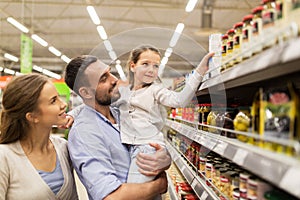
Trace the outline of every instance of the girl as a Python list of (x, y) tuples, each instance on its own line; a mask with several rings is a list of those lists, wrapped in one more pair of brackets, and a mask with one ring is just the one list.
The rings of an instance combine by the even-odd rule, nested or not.
[(127, 87), (120, 87), (121, 99), (116, 103), (120, 110), (120, 126), (122, 142), (129, 145), (131, 156), (131, 164), (127, 181), (128, 183), (132, 182), (137, 183), (148, 181), (153, 179), (154, 177), (145, 176), (139, 173), (136, 163), (136, 156), (139, 152), (146, 153), (154, 153), (155, 149), (148, 144), (154, 142), (164, 146), (164, 138), (161, 129), (163, 129), (165, 116), (162, 111), (162, 106), (175, 107), (185, 107), (192, 99), (205, 73), (208, 69), (208, 61), (211, 56), (213, 56), (213, 53), (208, 54), (203, 58), (201, 62), (187, 80), (184, 89), (180, 92), (175, 92), (164, 87), (163, 84), (158, 81), (158, 73), (161, 57), (159, 50), (152, 46), (148, 45), (143, 45), (131, 51), (128, 61), (127, 66), (129, 70), (129, 81), (130, 85)]
[(65, 125), (68, 120), (66, 116), (66, 103), (61, 100), (54, 85), (45, 76), (37, 74), (29, 74), (15, 77), (8, 83), (4, 92), (2, 101), (3, 109), (1, 114), (0, 155), (0, 200), (24, 199), (23, 200), (57, 199), (71, 200), (78, 199), (73, 174), (73, 170), (70, 161), (67, 148), (67, 140), (50, 135), (53, 125)]

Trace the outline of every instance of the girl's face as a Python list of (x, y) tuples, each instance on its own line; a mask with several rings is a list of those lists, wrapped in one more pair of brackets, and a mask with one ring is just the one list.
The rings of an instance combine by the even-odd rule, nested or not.
[(150, 84), (155, 80), (157, 79), (159, 66), (160, 64), (160, 55), (155, 52), (149, 50), (140, 54), (139, 60), (138, 60), (136, 64), (132, 63), (131, 64), (131, 70), (134, 74), (134, 87), (137, 87), (142, 86), (145, 84)]

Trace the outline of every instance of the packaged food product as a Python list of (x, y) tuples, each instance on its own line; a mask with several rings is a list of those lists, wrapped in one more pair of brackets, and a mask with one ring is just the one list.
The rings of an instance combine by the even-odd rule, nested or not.
[(258, 6), (252, 10), (253, 17), (252, 24), (253, 30), (252, 34), (253, 38), (252, 39), (251, 46), (253, 50), (253, 54), (256, 54), (261, 52), (263, 48), (262, 41), (262, 27), (263, 23), (262, 20), (262, 16), (263, 6)]
[(264, 0), (262, 1), (263, 7), (262, 15), (263, 27), (263, 48), (267, 48), (271, 47), (275, 45), (277, 41), (276, 35), (274, 34), (276, 29), (275, 28), (275, 21), (277, 20), (277, 16), (276, 5), (275, 0)]
[(253, 28), (252, 24), (253, 16), (254, 15), (250, 14), (243, 17), (243, 36), (242, 55), (243, 59), (247, 59), (251, 57), (253, 52), (251, 45), (252, 39)]
[(228, 34), (223, 34), (222, 37), (222, 62), (220, 72), (222, 72), (226, 69), (227, 61), (227, 46), (228, 38)]
[[(245, 112), (241, 111), (235, 116), (235, 117), (233, 121), (234, 129), (234, 130), (241, 131), (249, 132), (250, 123), (250, 119), (249, 116), (247, 116)], [(238, 134), (237, 137), (240, 141), (245, 142), (247, 142), (248, 137), (244, 135)]]
[(234, 48), (234, 40), (235, 30), (233, 29), (231, 29), (227, 31), (228, 38), (227, 43), (227, 60), (228, 62), (226, 68), (227, 69), (233, 66), (234, 64), (234, 60), (233, 60), (235, 55)]
[[(262, 130), (261, 135), (292, 140), (296, 139), (298, 132), (298, 126), (296, 122), (297, 116), (297, 110), (298, 106), (299, 98), (296, 94), (291, 84), (286, 85), (288, 86), (277, 88), (272, 88), (265, 92), (262, 104), (262, 113), (260, 121), (260, 126), (263, 126)], [(286, 152), (286, 148), (281, 145), (275, 144), (271, 142), (265, 142), (264, 145), (265, 148), (279, 152)]]
[(244, 23), (242, 22), (237, 22), (233, 27), (235, 31), (234, 38), (234, 53), (235, 55), (234, 64), (238, 64), (238, 63), (242, 62), (242, 57), (243, 59), (241, 52), (242, 54), (243, 36), (243, 27)]

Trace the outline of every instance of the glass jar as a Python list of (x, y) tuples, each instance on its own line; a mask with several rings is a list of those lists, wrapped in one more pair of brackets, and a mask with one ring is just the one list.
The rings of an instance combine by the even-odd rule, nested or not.
[(263, 47), (262, 46), (262, 39), (261, 41), (262, 33), (262, 16), (263, 6), (258, 6), (252, 10), (253, 17), (252, 24), (253, 30), (251, 46), (253, 47), (253, 54), (256, 54), (261, 52)]
[(247, 198), (247, 182), (250, 176), (251, 175), (245, 172), (241, 172), (243, 173), (240, 173), (239, 182), (240, 198), (248, 199)]
[(228, 36), (229, 35), (225, 34), (223, 35), (222, 36), (222, 62), (220, 70), (220, 72), (222, 72), (226, 69), (227, 61), (227, 48)]
[(275, 45), (277, 40), (276, 35), (274, 35), (275, 31), (275, 22), (277, 18), (276, 5), (275, 0), (264, 0), (262, 1), (263, 5), (262, 17), (263, 27), (263, 47), (264, 49), (269, 48)]
[(252, 49), (251, 45), (252, 39), (253, 27), (252, 25), (253, 15), (251, 14), (243, 17), (243, 44), (242, 49), (243, 55), (243, 59), (247, 59), (251, 57), (252, 55)]
[(226, 69), (227, 69), (233, 66), (234, 64), (234, 60), (233, 60), (235, 55), (234, 48), (234, 40), (235, 30), (233, 29), (231, 29), (227, 31), (228, 38), (227, 43), (227, 57), (228, 63)]
[(235, 56), (236, 56), (234, 60), (234, 64), (238, 64), (238, 63), (242, 62), (242, 58), (241, 51), (242, 53), (243, 31), (243, 22), (239, 22), (235, 24), (233, 28), (234, 28), (235, 32), (234, 37), (234, 52)]
[[(207, 125), (207, 117), (209, 113), (211, 110), (211, 104), (203, 104), (202, 111), (201, 109), (202, 113), (202, 123), (203, 125)], [(203, 126), (203, 130), (207, 131), (208, 129), (208, 127), (207, 126)]]

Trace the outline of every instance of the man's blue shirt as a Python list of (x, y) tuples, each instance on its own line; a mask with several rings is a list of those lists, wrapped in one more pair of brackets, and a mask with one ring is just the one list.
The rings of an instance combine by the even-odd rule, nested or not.
[[(127, 147), (121, 143), (120, 134), (119, 130), (102, 115), (90, 107), (85, 105), (76, 118), (69, 133), (68, 142), (69, 153), (75, 169), (81, 181), (88, 191), (89, 197), (90, 200), (102, 199), (115, 190), (123, 183), (125, 183), (127, 179), (127, 175), (130, 164), (130, 158)], [(119, 125), (119, 115), (117, 109), (110, 108), (112, 113)]]

